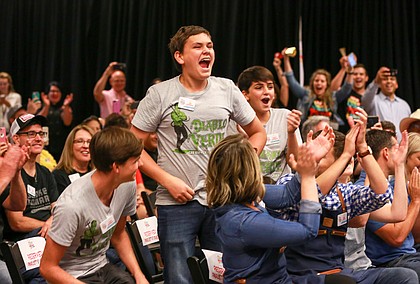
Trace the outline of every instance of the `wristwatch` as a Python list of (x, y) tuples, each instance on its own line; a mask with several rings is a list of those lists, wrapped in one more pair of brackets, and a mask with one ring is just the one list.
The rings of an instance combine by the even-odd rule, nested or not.
[(359, 158), (363, 158), (364, 157), (372, 154), (372, 151), (369, 145), (368, 148), (366, 151), (362, 152), (358, 152), (357, 154)]

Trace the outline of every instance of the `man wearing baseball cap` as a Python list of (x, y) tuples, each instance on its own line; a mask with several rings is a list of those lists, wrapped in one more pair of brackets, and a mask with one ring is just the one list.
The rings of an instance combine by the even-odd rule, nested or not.
[[(22, 211), (1, 210), (5, 220), (4, 229), (4, 240), (16, 241), (35, 236), (45, 237), (48, 230), (52, 222), (52, 216), (51, 211), (59, 195), (57, 189), (55, 181), (50, 171), (36, 162), (36, 159), (43, 149), (44, 145), (44, 138), (46, 134), (41, 127), (48, 125), (46, 117), (30, 114), (26, 114), (17, 118), (12, 124), (10, 128), (10, 136), (13, 142), (20, 146), (26, 145), (29, 149), (29, 159), (24, 165), (21, 171), (21, 175), (27, 192), (27, 204), (25, 209)], [(39, 271), (29, 270), (24, 273), (25, 280), (29, 280), (35, 277), (40, 277)], [(8, 189), (3, 194), (9, 194)]]

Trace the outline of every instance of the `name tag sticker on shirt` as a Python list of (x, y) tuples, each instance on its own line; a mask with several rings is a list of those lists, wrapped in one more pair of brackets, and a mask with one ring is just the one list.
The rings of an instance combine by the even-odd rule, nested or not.
[(102, 232), (102, 234), (104, 234), (108, 231), (113, 227), (116, 225), (115, 220), (113, 215), (109, 215), (104, 221), (100, 223), (100, 227)]
[(27, 193), (32, 196), (35, 197), (36, 195), (36, 189), (32, 186), (28, 184), (27, 187)]
[(343, 213), (338, 215), (337, 218), (337, 226), (341, 226), (347, 223), (348, 219), (347, 221), (347, 212), (345, 212)]
[(267, 140), (266, 145), (270, 145), (280, 143), (280, 137), (278, 133), (273, 133), (275, 134), (268, 134), (267, 136)]
[(68, 176), (70, 180), (71, 184), (72, 183), (79, 178), (80, 178), (80, 174), (78, 173), (76, 173)]
[(180, 109), (191, 110), (189, 111), (194, 111), (195, 107), (195, 100), (189, 99), (184, 97), (180, 97), (179, 99), (178, 106)]
[(150, 217), (139, 220), (136, 221), (137, 229), (139, 230), (140, 236), (141, 236), (143, 245), (147, 245), (158, 242), (159, 240), (158, 234), (157, 231), (157, 220), (156, 216), (151, 216), (153, 217)]

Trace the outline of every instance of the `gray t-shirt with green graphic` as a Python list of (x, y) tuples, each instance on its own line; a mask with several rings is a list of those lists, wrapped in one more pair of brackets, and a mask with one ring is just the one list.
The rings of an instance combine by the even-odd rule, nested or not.
[[(214, 146), (225, 137), (230, 118), (241, 125), (248, 125), (255, 117), (255, 113), (239, 90), (231, 80), (210, 76), (205, 90), (190, 94), (179, 81), (179, 76), (169, 80), (150, 87), (145, 97), (140, 103), (132, 122), (134, 126), (143, 131), (150, 132), (157, 132), (159, 140), (158, 147), (158, 165), (168, 173), (181, 179), (195, 191), (194, 199), (202, 204), (207, 205), (204, 183), (209, 155)], [(171, 205), (178, 204), (163, 186), (158, 186), (157, 199), (156, 205)]]
[(77, 278), (94, 272), (107, 264), (105, 252), (109, 247), (111, 237), (115, 229), (115, 225), (122, 216), (129, 216), (135, 213), (136, 199), (136, 186), (135, 181), (121, 184), (114, 192), (111, 203), (109, 207), (103, 204), (98, 197), (92, 183), (91, 178), (93, 171), (71, 183), (60, 196), (53, 210), (53, 222), (51, 228), (48, 232), (49, 237), (57, 243), (62, 246), (68, 247), (59, 265), (68, 273)]
[[(270, 117), (268, 121), (264, 126), (267, 136), (267, 141), (259, 157), (262, 173), (264, 177), (264, 182), (268, 184), (275, 184), (281, 176), (292, 172), (287, 162), (286, 156), (287, 152), (287, 141), (288, 137), (287, 128), (287, 118), (290, 112), (290, 110), (282, 108), (270, 108)], [(232, 134), (238, 133), (236, 122), (231, 122), (227, 133)], [(301, 135), (299, 129), (296, 129), (295, 134), (299, 146), (302, 142)]]

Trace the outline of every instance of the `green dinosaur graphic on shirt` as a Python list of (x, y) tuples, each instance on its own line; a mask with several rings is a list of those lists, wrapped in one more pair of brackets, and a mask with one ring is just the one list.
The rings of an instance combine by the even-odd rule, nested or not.
[(184, 121), (188, 121), (188, 117), (187, 116), (184, 112), (180, 110), (177, 104), (172, 109), (174, 110), (171, 112), (171, 116), (172, 122), (171, 124), (174, 128), (175, 132), (177, 136), (177, 148), (181, 154), (185, 152), (181, 149), (181, 145), (185, 142), (188, 137), (187, 127), (185, 126)]

